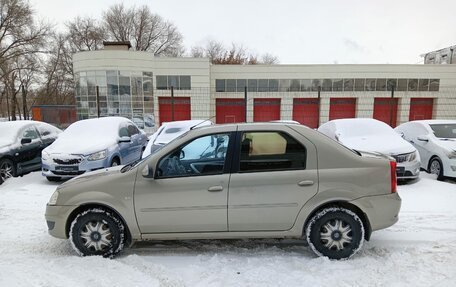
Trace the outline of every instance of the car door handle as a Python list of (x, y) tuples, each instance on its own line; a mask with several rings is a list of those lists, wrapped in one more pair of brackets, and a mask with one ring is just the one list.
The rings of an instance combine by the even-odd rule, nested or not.
[(210, 192), (216, 192), (223, 191), (223, 187), (221, 186), (211, 186), (213, 187), (209, 187), (208, 190)]
[(310, 180), (305, 180), (301, 181), (297, 184), (300, 186), (310, 186), (314, 184), (314, 181)]

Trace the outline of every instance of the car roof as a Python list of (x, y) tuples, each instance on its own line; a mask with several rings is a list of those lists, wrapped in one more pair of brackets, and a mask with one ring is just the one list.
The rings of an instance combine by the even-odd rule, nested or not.
[(438, 124), (456, 124), (456, 120), (442, 120), (436, 119), (438, 120), (423, 120), (411, 121), (411, 123), (420, 123), (425, 125)]

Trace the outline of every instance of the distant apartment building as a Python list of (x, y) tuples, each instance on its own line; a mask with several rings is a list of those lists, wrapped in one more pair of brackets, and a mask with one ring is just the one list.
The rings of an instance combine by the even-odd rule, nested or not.
[(452, 46), (438, 50), (426, 53), (422, 55), (421, 55), (424, 59), (424, 64), (456, 64), (456, 45)]

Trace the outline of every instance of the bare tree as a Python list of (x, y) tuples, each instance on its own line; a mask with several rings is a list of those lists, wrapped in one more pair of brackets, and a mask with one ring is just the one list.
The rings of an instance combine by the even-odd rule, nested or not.
[(149, 51), (156, 55), (179, 56), (183, 54), (182, 36), (175, 25), (168, 21), (166, 21), (160, 16), (151, 12), (150, 8), (147, 6), (127, 8), (122, 4), (117, 4), (110, 7), (103, 15), (103, 25), (109, 40), (122, 41), (130, 41), (135, 50), (140, 51)]
[(9, 103), (11, 107), (11, 116), (12, 120), (16, 120), (16, 108), (18, 105), (17, 95), (21, 87), (20, 71), (28, 68), (25, 59), (28, 57), (38, 57), (39, 54), (44, 52), (45, 39), (49, 32), (50, 26), (42, 22), (36, 22), (33, 11), (28, 1), (22, 0), (0, 0), (0, 79), (3, 84), (5, 91), (5, 96), (10, 97)]
[(278, 63), (278, 58), (268, 53), (263, 55), (260, 61), (258, 56), (250, 51), (242, 45), (233, 43), (228, 50), (221, 42), (213, 40), (208, 40), (204, 46), (194, 46), (191, 48), (190, 55), (193, 57), (205, 57), (209, 58), (210, 62), (214, 64), (236, 64), (240, 65), (267, 64), (274, 64)]
[(93, 18), (87, 17), (82, 18), (77, 16), (74, 20), (66, 23), (68, 41), (73, 51), (96, 50), (101, 49), (103, 45), (104, 32), (102, 26), (98, 24), (97, 20)]

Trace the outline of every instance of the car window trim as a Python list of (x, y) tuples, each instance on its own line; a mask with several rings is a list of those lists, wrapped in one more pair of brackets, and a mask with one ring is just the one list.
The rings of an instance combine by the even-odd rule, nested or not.
[[(208, 176), (226, 174), (230, 172), (232, 165), (233, 151), (235, 143), (236, 137), (236, 131), (228, 131), (226, 132), (218, 132), (202, 135), (191, 139), (178, 146), (178, 147), (167, 153), (158, 160), (154, 172), (154, 179), (163, 179), (182, 178), (191, 177)], [(158, 176), (158, 166), (161, 161), (167, 156), (172, 153), (173, 153), (178, 149), (188, 144), (193, 141), (203, 137), (214, 135), (218, 135), (221, 134), (228, 134), (230, 140), (229, 142), (225, 159), (225, 164), (222, 172), (217, 173), (203, 174), (184, 175), (166, 176)]]
[[(307, 161), (308, 159), (308, 148), (299, 140), (298, 140), (288, 132), (281, 130), (243, 130), (241, 131), (237, 131), (236, 136), (236, 146), (234, 151), (233, 160), (231, 171), (231, 173), (236, 173), (240, 174), (251, 173), (274, 172), (294, 171), (301, 170), (306, 170), (308, 165)], [(253, 133), (255, 132), (265, 133), (272, 132), (281, 134), (282, 133), (287, 135), (293, 139), (304, 147), (306, 151), (305, 166), (304, 168), (277, 169), (249, 171), (240, 171), (240, 153), (242, 134), (245, 133)]]

